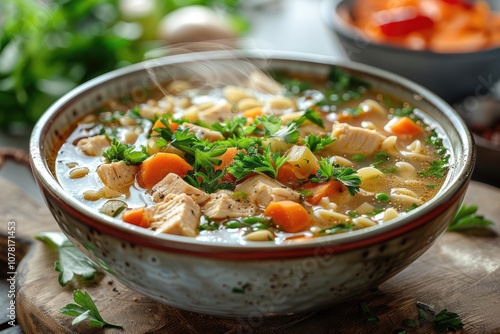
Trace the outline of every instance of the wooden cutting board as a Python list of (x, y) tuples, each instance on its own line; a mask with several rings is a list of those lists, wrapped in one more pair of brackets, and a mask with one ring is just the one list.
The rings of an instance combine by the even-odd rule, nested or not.
[[(57, 280), (58, 273), (52, 268), (57, 255), (40, 242), (32, 239), (36, 233), (46, 231), (58, 231), (58, 227), (48, 211), (16, 186), (0, 178), (0, 215), (2, 223), (0, 234), (0, 245), (6, 250), (6, 227), (9, 220), (16, 223), (16, 262), (24, 257), (17, 269), (17, 320), (25, 333), (304, 333), (392, 333), (401, 328), (403, 319), (418, 319), (417, 301), (433, 304), (438, 311), (444, 308), (459, 314), (465, 326), (459, 333), (500, 333), (500, 190), (480, 183), (472, 182), (466, 197), (466, 203), (479, 205), (481, 214), (494, 221), (496, 225), (486, 230), (464, 233), (447, 232), (432, 248), (408, 268), (380, 286), (377, 291), (368, 292), (350, 301), (316, 312), (262, 320), (256, 317), (236, 320), (222, 319), (180, 310), (155, 302), (125, 287), (112, 278), (104, 276), (94, 285), (80, 287), (92, 296), (104, 319), (123, 326), (123, 330), (108, 328), (93, 328), (85, 324), (71, 325), (73, 318), (59, 313), (61, 307), (72, 301), (72, 293), (76, 286), (60, 287)], [(363, 301), (380, 320), (378, 324), (367, 324), (359, 305)], [(424, 322), (415, 329), (407, 328), (408, 333), (437, 333), (431, 322)]]

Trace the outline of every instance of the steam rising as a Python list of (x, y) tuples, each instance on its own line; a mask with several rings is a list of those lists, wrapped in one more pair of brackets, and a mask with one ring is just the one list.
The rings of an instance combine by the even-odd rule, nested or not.
[(241, 52), (226, 48), (221, 44), (216, 42), (210, 43), (205, 42), (171, 46), (151, 51), (146, 54), (146, 66), (149, 76), (156, 87), (165, 95), (169, 95), (162, 83), (178, 80), (186, 80), (196, 87), (196, 91), (206, 91), (221, 88), (227, 86), (238, 86), (243, 87), (266, 94), (277, 94), (282, 91), (282, 87), (274, 81), (265, 69), (269, 65), (263, 52), (259, 61), (251, 61), (243, 56)]

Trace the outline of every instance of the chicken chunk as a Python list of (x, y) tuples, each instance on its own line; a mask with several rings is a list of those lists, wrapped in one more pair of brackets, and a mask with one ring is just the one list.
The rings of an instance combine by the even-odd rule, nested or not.
[(101, 164), (97, 169), (97, 173), (104, 185), (113, 190), (123, 192), (123, 190), (133, 184), (135, 179), (135, 175), (137, 172), (138, 167), (134, 165), (128, 165), (123, 161), (106, 164)]
[(353, 154), (357, 153), (364, 154), (371, 154), (378, 150), (386, 137), (380, 134), (375, 131), (359, 127), (355, 127), (344, 123), (335, 123), (332, 128), (332, 132), (331, 136), (337, 139), (330, 146), (332, 151), (339, 155), (348, 153)]
[(207, 201), (210, 196), (206, 193), (197, 188), (192, 186), (187, 183), (178, 175), (173, 173), (170, 173), (158, 183), (151, 189), (151, 194), (155, 203), (163, 202), (167, 198), (169, 194), (185, 194), (192, 198), (195, 203), (199, 205)]
[(240, 199), (235, 199), (233, 196), (234, 192), (227, 190), (221, 190), (214, 193), (210, 194), (210, 199), (204, 204), (202, 208), (206, 216), (215, 219), (226, 219), (242, 217), (253, 215), (256, 213), (257, 209), (255, 204), (253, 204), (246, 200)]
[(210, 142), (212, 142), (225, 139), (223, 135), (218, 131), (209, 129), (204, 127), (189, 123), (184, 123), (182, 125), (184, 128), (188, 128), (190, 133), (193, 133), (198, 139), (207, 140)]
[(289, 200), (297, 202), (300, 198), (300, 194), (297, 192), (273, 179), (263, 175), (258, 175), (247, 180), (236, 186), (235, 192), (242, 192), (247, 194), (249, 203), (253, 203), (263, 209), (268, 203), (278, 201)]
[(152, 218), (151, 226), (155, 231), (157, 233), (163, 233), (195, 237), (197, 234), (197, 229), (201, 215), (201, 210), (191, 197), (185, 194), (169, 194), (164, 199), (164, 201), (156, 205), (154, 214)]
[(90, 137), (84, 138), (78, 141), (77, 146), (83, 153), (89, 156), (101, 156), (104, 151), (110, 146), (110, 140), (104, 135), (97, 135)]

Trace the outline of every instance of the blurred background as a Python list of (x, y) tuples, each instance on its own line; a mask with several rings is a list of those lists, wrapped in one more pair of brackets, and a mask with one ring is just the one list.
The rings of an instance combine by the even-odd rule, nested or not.
[[(423, 62), (411, 58), (416, 45), (420, 48), (422, 40), (431, 40), (434, 28), (448, 16), (454, 18), (452, 30), (445, 26), (444, 31), (470, 30), (489, 29), (487, 35), (500, 41), (500, 19), (492, 14), (486, 2), (476, 1), (475, 8), (466, 0), (400, 0), (398, 6), (419, 8), (424, 12), (410, 13), (390, 8), (396, 14), (370, 17), (369, 23), (377, 22), (377, 29), (391, 38), (389, 46), (370, 28), (363, 33), (363, 27), (358, 24), (363, 15), (370, 15), (375, 12), (387, 14), (380, 6), (391, 2), (369, 0), (347, 1), (325, 0), (53, 0), (0, 0), (0, 148), (4, 150), (11, 147), (27, 151), (31, 128), (48, 106), (65, 93), (82, 83), (105, 72), (145, 60), (150, 51), (159, 49), (168, 53), (186, 51), (187, 43), (212, 40), (219, 41), (218, 48), (253, 48), (302, 52), (331, 56), (343, 60), (352, 59), (368, 63), (374, 60), (389, 59), (389, 66), (398, 65), (388, 69), (397, 72)], [(488, 133), (485, 148), (489, 165), (474, 177), (498, 186), (500, 178), (496, 173), (488, 174), (492, 161), (500, 160), (500, 129), (494, 85), (499, 78), (496, 72), (487, 68), (483, 78), (488, 85), (482, 88), (479, 93), (463, 94), (451, 101), (465, 118), (478, 120), (477, 133)], [(8, 160), (0, 171), (0, 176), (12, 180), (40, 199), (28, 169), (21, 169), (14, 161)], [(452, 60), (461, 60), (452, 68), (473, 68), (471, 59), (456, 55), (464, 50), (450, 51)], [(500, 52), (497, 44), (494, 53), (488, 51), (485, 55), (500, 64)], [(352, 17), (347, 17), (337, 8), (340, 4), (351, 10)], [(450, 60), (441, 61), (434, 55), (423, 52), (426, 58), (437, 59), (437, 68)], [(447, 35), (443, 40), (451, 42), (469, 37)], [(464, 82), (472, 79), (450, 75), (452, 82)], [(483, 45), (467, 53), (491, 48)], [(486, 116), (479, 116), (481, 110), (487, 110)], [(376, 63), (371, 65), (383, 67), (387, 64)]]

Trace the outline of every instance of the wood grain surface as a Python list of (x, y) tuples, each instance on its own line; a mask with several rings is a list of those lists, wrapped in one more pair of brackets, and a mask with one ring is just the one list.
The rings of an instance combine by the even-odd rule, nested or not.
[[(17, 269), (17, 287), (16, 302), (17, 320), (25, 333), (309, 333), (393, 333), (399, 329), (406, 329), (408, 333), (437, 333), (432, 322), (422, 321), (417, 328), (404, 327), (402, 323), (404, 319), (418, 319), (417, 301), (435, 305), (436, 311), (444, 308), (459, 314), (465, 327), (457, 333), (500, 333), (500, 190), (477, 182), (472, 182), (465, 200), (467, 204), (478, 204), (481, 213), (496, 223), (493, 227), (484, 230), (465, 233), (448, 232), (427, 252), (408, 268), (380, 286), (378, 290), (368, 292), (350, 301), (315, 312), (268, 319), (255, 316), (234, 320), (217, 318), (180, 310), (163, 305), (126, 288), (112, 278), (103, 275), (93, 284), (87, 285), (60, 287), (57, 278), (58, 274), (53, 268), (58, 255), (33, 237), (36, 233), (59, 230), (49, 211), (16, 186), (0, 178), (0, 215), (1, 219), (0, 246), (6, 250), (6, 227), (9, 220), (16, 223), (16, 262), (23, 258)], [(71, 325), (73, 318), (59, 313), (59, 309), (72, 301), (73, 289), (78, 288), (89, 292), (105, 320), (124, 326), (123, 330), (108, 328), (93, 328), (84, 323), (75, 326)], [(381, 322), (374, 324), (367, 324), (359, 305), (363, 301)]]

